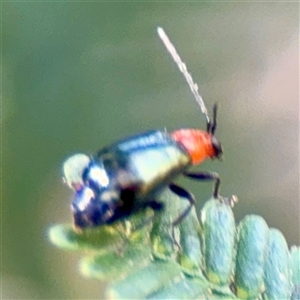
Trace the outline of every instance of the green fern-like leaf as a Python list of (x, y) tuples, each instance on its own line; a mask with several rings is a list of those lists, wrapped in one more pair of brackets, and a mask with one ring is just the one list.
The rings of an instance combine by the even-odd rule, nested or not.
[(187, 201), (175, 195), (170, 190), (165, 190), (160, 199), (166, 205), (164, 210), (153, 215), (152, 210), (137, 214), (125, 222), (119, 222), (112, 226), (103, 226), (78, 232), (69, 224), (52, 226), (49, 232), (50, 239), (56, 246), (69, 250), (85, 250), (84, 255), (80, 262), (80, 271), (84, 276), (109, 282), (105, 295), (110, 299), (299, 299), (300, 273), (300, 248), (294, 246), (289, 253), (285, 239), (278, 230), (270, 229), (262, 218), (254, 215), (246, 216), (236, 228), (233, 212), (228, 205), (214, 199), (208, 200), (201, 211), (197, 214), (194, 208), (173, 232), (170, 224), (187, 205)]

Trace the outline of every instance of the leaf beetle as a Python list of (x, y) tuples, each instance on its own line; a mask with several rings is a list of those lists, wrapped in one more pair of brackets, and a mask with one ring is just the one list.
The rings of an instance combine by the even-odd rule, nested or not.
[(213, 197), (233, 205), (237, 197), (223, 198), (219, 195), (220, 179), (219, 174), (212, 172), (188, 172), (189, 167), (199, 164), (209, 158), (222, 158), (222, 148), (215, 136), (217, 124), (217, 104), (213, 108), (213, 120), (210, 120), (204, 103), (198, 92), (198, 88), (175, 49), (162, 28), (158, 28), (158, 34), (186, 79), (200, 107), (206, 118), (207, 126), (206, 131), (198, 129), (181, 129), (170, 132), (163, 130), (153, 130), (126, 138), (101, 149), (92, 157), (82, 154), (76, 154), (67, 159), (63, 166), (64, 180), (75, 192), (72, 208), (74, 223), (77, 228), (93, 227), (111, 223), (125, 218), (148, 207), (157, 210), (163, 209), (163, 204), (158, 201), (157, 197), (167, 186), (176, 194), (187, 199), (190, 204), (173, 222), (172, 226), (179, 224), (184, 217), (188, 215), (191, 208), (195, 203), (194, 195), (173, 182), (180, 174), (192, 179), (204, 181), (214, 181)]

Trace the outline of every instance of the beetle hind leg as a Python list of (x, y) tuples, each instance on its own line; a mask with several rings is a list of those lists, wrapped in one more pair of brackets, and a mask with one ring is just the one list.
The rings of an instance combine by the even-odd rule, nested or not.
[(151, 208), (155, 211), (160, 211), (164, 208), (164, 204), (155, 200), (151, 200), (153, 201), (149, 201), (147, 204), (147, 206)]
[(190, 202), (190, 204), (172, 223), (172, 225), (173, 227), (179, 224), (189, 213), (191, 209), (195, 204), (195, 200), (194, 195), (189, 192), (183, 188), (176, 184), (172, 183), (169, 186), (170, 190), (180, 197), (185, 198)]
[(190, 213), (191, 209), (195, 204), (195, 199), (193, 195), (194, 194), (192, 194), (183, 188), (176, 184), (172, 183), (168, 185), (171, 191), (180, 197), (184, 198), (188, 200), (190, 204), (171, 224), (172, 230), (172, 236), (173, 242), (177, 245), (178, 249), (181, 249), (181, 245), (180, 244), (177, 240), (175, 236), (175, 226), (176, 226)]

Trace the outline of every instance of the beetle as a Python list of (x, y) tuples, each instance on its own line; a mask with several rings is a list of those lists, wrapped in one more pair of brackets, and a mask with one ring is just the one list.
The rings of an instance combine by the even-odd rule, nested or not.
[(106, 224), (110, 224), (150, 207), (155, 210), (163, 209), (163, 204), (157, 200), (160, 193), (168, 186), (176, 194), (187, 199), (190, 205), (172, 222), (172, 226), (179, 224), (183, 218), (187, 216), (195, 201), (194, 196), (188, 191), (173, 182), (180, 175), (197, 180), (214, 181), (213, 197), (222, 201), (226, 201), (231, 205), (233, 198), (229, 201), (219, 195), (220, 179), (219, 174), (212, 172), (189, 172), (188, 169), (192, 166), (197, 165), (207, 159), (221, 158), (223, 151), (220, 143), (215, 136), (217, 125), (217, 104), (213, 108), (213, 118), (210, 122), (203, 100), (197, 91), (197, 87), (173, 46), (162, 29), (158, 28), (158, 33), (181, 70), (189, 84), (206, 117), (207, 123), (206, 131), (198, 129), (180, 129), (170, 132), (163, 130), (154, 130), (146, 132), (123, 139), (101, 149), (94, 156), (90, 157), (84, 154), (76, 154), (67, 159), (63, 166), (64, 178), (67, 184), (76, 191), (72, 206), (74, 223), (77, 228), (95, 227)]

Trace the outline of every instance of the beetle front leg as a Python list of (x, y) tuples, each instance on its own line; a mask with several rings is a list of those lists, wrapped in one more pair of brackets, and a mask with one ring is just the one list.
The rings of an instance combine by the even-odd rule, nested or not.
[(220, 199), (218, 200), (227, 204), (231, 207), (233, 207), (238, 201), (238, 200), (237, 196), (233, 195), (231, 197), (225, 198), (220, 196), (219, 193), (221, 181), (218, 173), (212, 172), (200, 172), (196, 173), (184, 172), (183, 175), (190, 178), (201, 181), (214, 181), (215, 183), (213, 189), (213, 197), (216, 199)]
[(216, 199), (220, 199), (219, 192), (221, 181), (218, 173), (212, 172), (200, 172), (196, 173), (184, 172), (183, 175), (190, 178), (201, 181), (214, 181), (213, 193), (213, 197)]

